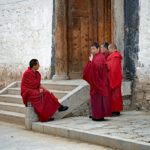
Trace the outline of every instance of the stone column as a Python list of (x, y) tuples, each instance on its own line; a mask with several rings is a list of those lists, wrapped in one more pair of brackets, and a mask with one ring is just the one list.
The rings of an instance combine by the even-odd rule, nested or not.
[(53, 80), (64, 80), (68, 79), (68, 61), (67, 44), (67, 0), (55, 0), (55, 23), (56, 27), (55, 36), (56, 47), (55, 66), (55, 75), (53, 76)]

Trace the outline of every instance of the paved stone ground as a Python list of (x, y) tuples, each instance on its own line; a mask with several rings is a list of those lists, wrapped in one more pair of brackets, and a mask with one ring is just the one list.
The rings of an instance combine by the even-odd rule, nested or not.
[(25, 130), (23, 127), (18, 126), (1, 122), (0, 123), (0, 150), (114, 150), (112, 149), (96, 145), (85, 143), (80, 141), (72, 140), (64, 138), (43, 134), (37, 133), (30, 131)]
[[(118, 117), (105, 118), (107, 119), (107, 121), (101, 122), (95, 122), (91, 120), (87, 117), (77, 117), (69, 118), (58, 120), (56, 120), (52, 122), (48, 122), (49, 125), (54, 125), (57, 127), (63, 127), (68, 128), (77, 129), (81, 131), (88, 131), (88, 132), (97, 134), (102, 135), (108, 135), (112, 137), (117, 137), (138, 142), (142, 142), (149, 143), (150, 145), (150, 113), (148, 113), (140, 111), (130, 111), (126, 112), (122, 112), (122, 115)], [(43, 125), (45, 124), (40, 123)]]

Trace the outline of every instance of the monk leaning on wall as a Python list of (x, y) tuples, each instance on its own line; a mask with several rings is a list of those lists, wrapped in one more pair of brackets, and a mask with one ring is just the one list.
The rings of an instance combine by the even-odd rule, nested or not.
[(34, 109), (38, 116), (40, 121), (43, 122), (54, 120), (52, 117), (57, 110), (62, 111), (64, 111), (68, 109), (68, 107), (66, 106), (64, 106), (59, 103), (57, 98), (50, 92), (43, 87), (40, 82), (41, 82), (41, 76), (39, 72), (37, 71), (39, 68), (39, 63), (37, 59), (32, 59), (29, 64), (30, 66), (25, 72), (23, 75), (22, 81), (21, 84), (21, 93), (25, 106), (27, 106), (27, 101), (28, 101), (33, 105)]

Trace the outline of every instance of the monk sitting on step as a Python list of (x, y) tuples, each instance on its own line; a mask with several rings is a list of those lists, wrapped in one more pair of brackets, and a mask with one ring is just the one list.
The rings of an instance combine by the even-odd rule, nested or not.
[(68, 109), (68, 107), (66, 106), (64, 106), (59, 103), (57, 98), (50, 92), (43, 87), (42, 86), (40, 82), (41, 82), (41, 76), (39, 72), (37, 71), (39, 68), (39, 63), (37, 59), (32, 59), (29, 64), (30, 66), (25, 72), (23, 75), (23, 77), (21, 83), (21, 95), (23, 99), (25, 106), (27, 106), (27, 101), (28, 101), (33, 105), (34, 109), (38, 116), (40, 121), (43, 122), (54, 120), (52, 117), (57, 110), (62, 111), (64, 111)]

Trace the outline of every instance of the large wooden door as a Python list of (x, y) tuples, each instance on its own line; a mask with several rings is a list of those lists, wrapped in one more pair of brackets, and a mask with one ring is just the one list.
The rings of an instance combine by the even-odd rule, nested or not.
[(92, 42), (99, 42), (100, 44), (106, 41), (111, 43), (111, 0), (68, 0), (68, 38), (67, 36), (68, 44), (68, 74), (70, 78), (81, 78), (82, 76), (83, 71), (84, 67), (85, 66), (89, 56), (90, 50), (90, 46)]

